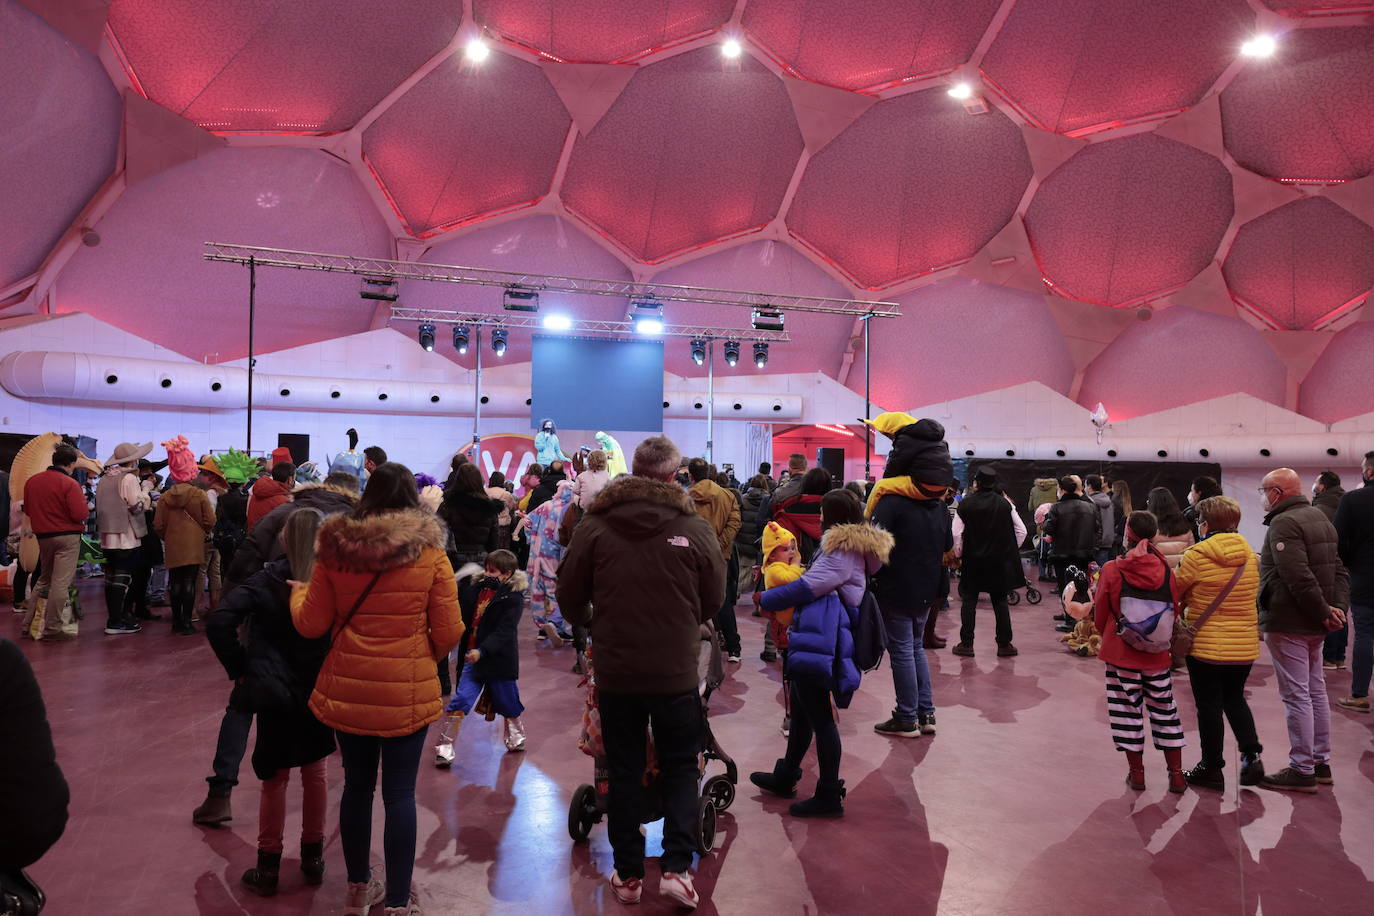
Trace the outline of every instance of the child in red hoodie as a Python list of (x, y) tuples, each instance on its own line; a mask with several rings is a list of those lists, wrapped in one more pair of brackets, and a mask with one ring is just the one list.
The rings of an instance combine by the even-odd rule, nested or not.
[(1075, 588), (1066, 588), (1065, 602), (1071, 616), (1083, 618), (1090, 610), (1102, 639), (1099, 657), (1106, 665), (1108, 711), (1113, 739), (1117, 749), (1126, 753), (1129, 770), (1126, 783), (1134, 790), (1145, 790), (1143, 757), (1147, 714), (1155, 746), (1163, 751), (1167, 765), (1170, 792), (1181, 793), (1187, 788), (1182, 766), (1183, 730), (1173, 694), (1170, 651), (1145, 652), (1128, 645), (1117, 632), (1123, 582), (1139, 592), (1158, 592), (1170, 595), (1177, 607), (1179, 589), (1166, 560), (1150, 541), (1157, 532), (1157, 522), (1152, 514), (1138, 510), (1128, 517), (1125, 535), (1127, 553), (1103, 566), (1091, 603), (1073, 601)]

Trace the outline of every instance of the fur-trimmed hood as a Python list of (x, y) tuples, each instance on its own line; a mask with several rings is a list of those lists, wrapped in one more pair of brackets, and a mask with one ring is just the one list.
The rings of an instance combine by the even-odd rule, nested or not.
[[(505, 585), (511, 592), (522, 593), (529, 589), (529, 581), (525, 572), (517, 568)], [(466, 563), (455, 573), (455, 580), (461, 582), (466, 579), (478, 577), (485, 574), (485, 568), (482, 564), (474, 563)]]
[(675, 483), (659, 481), (637, 476), (627, 476), (614, 481), (601, 490), (588, 511), (588, 515), (604, 515), (615, 530), (633, 538), (644, 538), (652, 536), (684, 515), (693, 516), (697, 514), (689, 494)]
[(894, 539), (890, 533), (871, 524), (838, 524), (826, 530), (822, 537), (821, 550), (827, 554), (845, 551), (853, 552), (877, 559), (879, 563), (886, 564), (894, 545)]
[(355, 490), (324, 482), (298, 486), (292, 493), (293, 499), (298, 500), (304, 495), (316, 491), (325, 491), (343, 496), (356, 505), (361, 495)]
[(425, 547), (444, 550), (446, 538), (443, 528), (434, 516), (421, 509), (408, 509), (356, 518), (351, 513), (331, 516), (321, 524), (317, 540), (317, 554), (320, 562), (335, 569), (350, 572), (378, 572), (406, 566), (414, 562)]

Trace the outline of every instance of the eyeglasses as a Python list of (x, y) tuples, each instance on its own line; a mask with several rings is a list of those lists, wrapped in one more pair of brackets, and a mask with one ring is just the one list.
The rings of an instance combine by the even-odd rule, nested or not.
[(1282, 490), (1282, 488), (1275, 486), (1270, 486), (1268, 487), (1261, 487), (1257, 488), (1257, 493), (1263, 496), (1272, 490)]

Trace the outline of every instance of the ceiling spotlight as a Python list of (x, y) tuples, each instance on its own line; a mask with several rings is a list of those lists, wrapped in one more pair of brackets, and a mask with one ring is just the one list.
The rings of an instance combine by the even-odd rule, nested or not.
[(734, 59), (740, 57), (742, 50), (742, 45), (736, 38), (727, 38), (721, 45), (721, 52), (723, 56), (730, 59)]
[(464, 355), (468, 352), (470, 330), (465, 326), (459, 325), (455, 325), (452, 330), (452, 338), (454, 348), (459, 355)]
[(753, 345), (753, 355), (756, 368), (762, 369), (767, 365), (769, 346), (766, 342), (755, 342)]
[(95, 247), (99, 245), (101, 241), (101, 236), (94, 229), (87, 227), (80, 228), (80, 237), (83, 245), (90, 247)]
[(569, 316), (560, 314), (550, 314), (543, 317), (542, 324), (545, 329), (556, 331), (566, 331), (571, 329), (573, 325), (573, 321)]
[(490, 48), (481, 38), (475, 37), (467, 42), (465, 49), (465, 55), (468, 60), (475, 63), (479, 63), (487, 59), (490, 53)]
[(947, 90), (947, 94), (951, 97), (960, 100), (966, 100), (972, 98), (973, 94), (973, 88), (968, 82), (961, 82), (953, 85)]
[(753, 328), (757, 330), (763, 330), (780, 331), (784, 330), (784, 315), (780, 310), (769, 308), (757, 308), (752, 311), (751, 318)]
[(508, 342), (508, 331), (503, 328), (497, 328), (492, 331), (492, 339), (491, 344), (493, 351), (497, 357), (503, 357), (506, 353)]
[(661, 304), (652, 300), (638, 300), (631, 303), (630, 318), (637, 333), (648, 335), (655, 335), (660, 334), (664, 331), (663, 308)]
[(1244, 42), (1241, 47), (1242, 55), (1255, 58), (1266, 58), (1272, 56), (1277, 51), (1277, 41), (1274, 36), (1267, 34), (1261, 34), (1253, 37)]
[(363, 276), (360, 292), (360, 297), (365, 300), (371, 300), (395, 302), (398, 298), (397, 286), (395, 278), (376, 276)]
[(740, 345), (738, 341), (730, 340), (724, 341), (724, 357), (727, 364), (732, 367), (737, 365), (740, 355)]
[(516, 286), (505, 288), (503, 296), (503, 306), (506, 311), (537, 312), (539, 308), (539, 297), (536, 291)]
[(698, 366), (704, 365), (706, 357), (706, 341), (702, 339), (693, 339), (691, 342), (691, 356), (694, 363)]
[(435, 326), (431, 323), (421, 323), (418, 327), (418, 340), (421, 347), (428, 352), (433, 352), (435, 345)]

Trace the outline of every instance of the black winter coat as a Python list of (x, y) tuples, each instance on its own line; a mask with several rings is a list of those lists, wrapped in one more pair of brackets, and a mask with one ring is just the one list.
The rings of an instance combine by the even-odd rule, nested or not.
[(1268, 528), (1260, 553), (1259, 627), (1262, 632), (1310, 635), (1326, 634), (1324, 622), (1332, 606), (1348, 611), (1350, 603), (1350, 576), (1338, 553), (1338, 532), (1322, 512), (1310, 505), (1305, 497), (1298, 495), (1284, 498), (1272, 508), (1263, 521)]
[(897, 431), (893, 438), (892, 445), (883, 474), (884, 478), (910, 476), (918, 481), (944, 486), (954, 482), (953, 468), (947, 444), (944, 440), (945, 430), (939, 422), (932, 419), (922, 419)]
[(472, 624), (481, 588), (482, 575), (463, 579), (459, 584), (458, 597), (466, 633), (460, 644), (460, 656), (473, 648), (481, 651), (481, 657), (473, 666), (474, 674), (484, 683), (518, 679), (519, 669), (518, 626), (523, 611), (524, 595), (528, 582), (524, 573), (517, 570), (511, 580), (498, 590), (487, 606), (477, 627), (473, 629)]
[(4, 742), (4, 751), (0, 755), (0, 858), (0, 868), (7, 870), (27, 867), (37, 861), (63, 834), (68, 818), (69, 789), (58, 764), (40, 688), (26, 657), (17, 645), (0, 637), (0, 733)]
[(884, 613), (919, 612), (933, 604), (939, 594), (942, 582), (943, 554), (953, 547), (951, 520), (946, 504), (940, 500), (914, 500), (900, 495), (890, 495), (879, 501), (873, 516), (874, 522), (893, 536), (894, 545), (888, 561), (873, 577), (873, 593)]
[(1019, 546), (1016, 541), (1012, 516), (1013, 508), (1002, 494), (990, 489), (973, 492), (959, 503), (958, 512), (964, 526), (962, 538), (961, 590), (1002, 596), (1023, 584), (1024, 576), (1020, 574)]
[(761, 515), (769, 498), (769, 491), (764, 488), (750, 488), (741, 496), (741, 525), (736, 538), (736, 545), (742, 554), (750, 558), (758, 557), (760, 552), (760, 541), (763, 528), (767, 520)]
[(528, 513), (554, 497), (559, 482), (567, 479), (564, 473), (545, 471), (538, 484), (531, 493), (526, 509)]
[(446, 493), (437, 511), (439, 518), (447, 525), (452, 537), (448, 544), (448, 553), (451, 564), (456, 571), (466, 562), (483, 563), (488, 552), (497, 549), (499, 538), (499, 516), (503, 508), (502, 503), (485, 495), (476, 495), (455, 490)]
[(358, 501), (356, 494), (332, 485), (322, 484), (302, 487), (294, 492), (292, 500), (274, 508), (261, 518), (239, 545), (227, 576), (226, 588), (232, 588), (245, 581), (270, 561), (283, 557), (285, 553), (279, 538), (288, 517), (300, 508), (315, 508), (326, 516), (354, 510)]
[[(285, 558), (273, 560), (224, 597), (207, 622), (207, 638), (231, 680), (247, 677), (242, 691), (249, 696), (265, 684), (250, 683), (255, 673), (269, 669), (273, 680), (290, 685), (298, 701), (291, 711), (257, 712), (257, 736), (252, 759), (254, 773), (262, 780), (270, 778), (277, 770), (302, 766), (324, 758), (335, 751), (334, 731), (317, 720), (306, 703), (330, 647), (329, 635), (311, 639), (300, 635), (293, 625), (290, 609), (289, 563)], [(246, 624), (249, 632), (246, 644), (239, 641), (239, 629)]]
[(1044, 534), (1051, 538), (1050, 555), (1059, 558), (1088, 557), (1093, 555), (1101, 538), (1102, 515), (1092, 502), (1075, 494), (1066, 494), (1049, 511), (1044, 524)]
[(1374, 482), (1369, 482), (1360, 489), (1345, 494), (1338, 507), (1334, 521), (1339, 540), (1339, 556), (1349, 571), (1350, 579), (1351, 602), (1363, 606), (1374, 606)]

